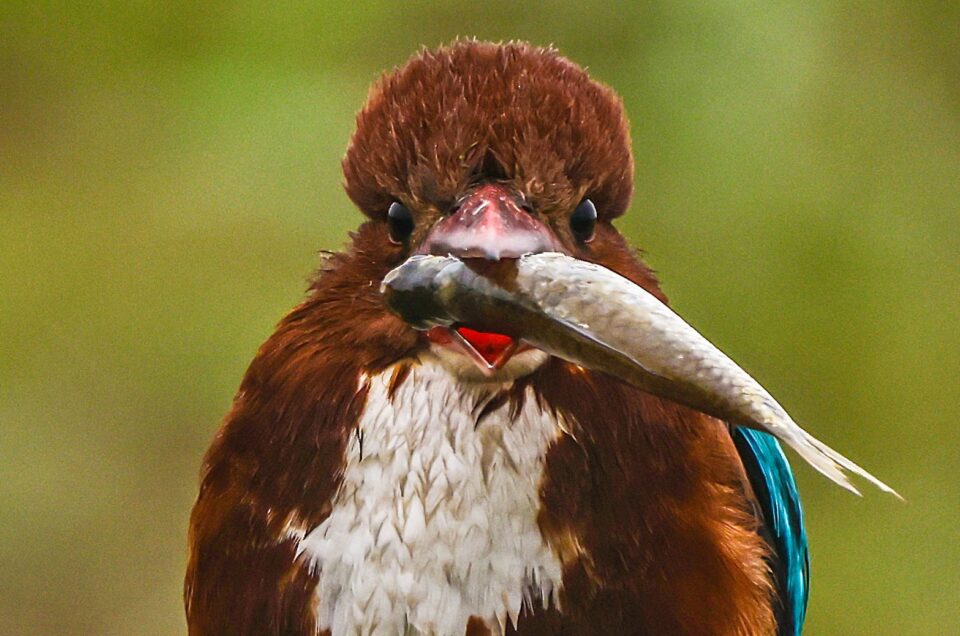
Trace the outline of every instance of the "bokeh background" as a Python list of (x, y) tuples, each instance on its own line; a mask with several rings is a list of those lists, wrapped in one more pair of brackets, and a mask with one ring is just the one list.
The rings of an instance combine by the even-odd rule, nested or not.
[(552, 43), (622, 94), (632, 119), (638, 184), (632, 212), (619, 225), (647, 253), (679, 311), (773, 390), (798, 421), (899, 489), (906, 504), (868, 488), (863, 499), (852, 497), (795, 460), (812, 540), (813, 582), (808, 634), (960, 634), (960, 361), (960, 4), (937, 2), (568, 2), (524, 6), (510, 2), (401, 3), (121, 2), (64, 3), (37, 0), (0, 5), (0, 634), (184, 634), (180, 597), (187, 529), (200, 460), (254, 351), (285, 311), (299, 300), (320, 248), (338, 249), (360, 219), (340, 188), (340, 160), (370, 81), (420, 48), (464, 36)]

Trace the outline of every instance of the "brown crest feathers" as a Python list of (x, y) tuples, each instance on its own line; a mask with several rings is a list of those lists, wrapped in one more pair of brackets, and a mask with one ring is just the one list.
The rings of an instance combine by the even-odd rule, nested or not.
[(520, 43), (496, 44), (473, 41), (459, 41), (432, 51), (424, 50), (399, 69), (383, 76), (373, 87), (367, 102), (357, 117), (357, 128), (343, 162), (346, 191), (359, 208), (371, 218), (383, 219), (389, 204), (397, 199), (412, 208), (444, 210), (479, 176), (510, 182), (539, 209), (547, 211), (587, 196), (593, 200), (603, 221), (623, 214), (631, 198), (633, 166), (627, 120), (620, 100), (611, 89), (589, 78), (585, 71), (553, 50)]

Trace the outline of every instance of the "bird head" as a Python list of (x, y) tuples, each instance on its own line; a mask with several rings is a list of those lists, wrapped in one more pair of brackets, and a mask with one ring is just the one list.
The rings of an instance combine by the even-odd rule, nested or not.
[[(627, 120), (619, 97), (609, 88), (591, 79), (584, 70), (550, 49), (515, 43), (500, 45), (471, 41), (461, 41), (434, 51), (424, 51), (377, 81), (357, 118), (357, 126), (343, 162), (346, 193), (369, 219), (355, 239), (375, 259), (392, 266), (414, 254), (454, 255), (479, 268), (508, 271), (518, 256), (550, 250), (601, 264), (631, 279), (663, 299), (654, 277), (629, 248), (611, 222), (627, 210), (633, 189), (633, 164)], [(463, 325), (453, 329), (435, 327), (421, 339), (420, 347), (437, 356), (454, 373), (465, 378), (507, 379), (528, 373), (544, 363), (548, 355), (502, 334), (484, 333)]]

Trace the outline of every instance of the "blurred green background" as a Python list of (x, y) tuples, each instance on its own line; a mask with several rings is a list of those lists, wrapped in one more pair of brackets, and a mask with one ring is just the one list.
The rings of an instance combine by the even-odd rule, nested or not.
[(126, 2), (61, 3), (38, 0), (0, 6), (0, 634), (183, 634), (180, 596), (189, 516), (200, 460), (255, 349), (286, 310), (298, 302), (321, 248), (339, 248), (360, 218), (341, 190), (339, 162), (370, 81), (424, 45), (433, 46), (461, 35), (551, 43), (622, 93), (632, 120), (638, 177), (633, 210), (619, 225), (647, 254), (680, 312), (766, 384), (807, 428), (900, 489), (906, 504), (871, 489), (855, 499), (796, 461), (812, 542), (813, 582), (808, 634), (960, 634), (960, 428), (957, 421), (960, 331), (960, 4), (935, 2), (573, 2), (527, 6), (505, 2), (392, 3)]

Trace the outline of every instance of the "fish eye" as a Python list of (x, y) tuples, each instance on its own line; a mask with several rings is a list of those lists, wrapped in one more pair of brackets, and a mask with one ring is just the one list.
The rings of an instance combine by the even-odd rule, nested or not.
[(396, 244), (401, 244), (409, 238), (413, 231), (414, 227), (414, 220), (412, 215), (408, 208), (399, 202), (394, 201), (388, 209), (387, 215), (389, 239)]
[(590, 199), (583, 199), (574, 210), (570, 217), (570, 228), (575, 238), (584, 243), (591, 241), (594, 237), (597, 218), (597, 211), (595, 206)]

